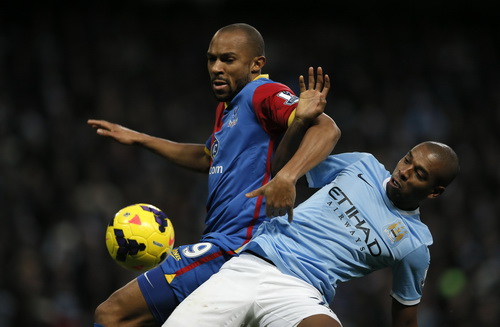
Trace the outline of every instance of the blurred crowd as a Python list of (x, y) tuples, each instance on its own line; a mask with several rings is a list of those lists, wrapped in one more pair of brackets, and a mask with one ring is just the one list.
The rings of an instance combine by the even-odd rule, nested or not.
[[(174, 225), (177, 245), (196, 241), (203, 230), (206, 192), (206, 176), (180, 169), (145, 150), (121, 145), (99, 136), (85, 122), (90, 118), (105, 119), (146, 133), (183, 142), (204, 143), (211, 132), (216, 103), (210, 91), (205, 56), (210, 38), (217, 29), (232, 22), (247, 22), (258, 28), (265, 38), (268, 61), (264, 72), (298, 92), (298, 75), (306, 73), (309, 66), (322, 66), (332, 79), (333, 87), (328, 99), (327, 113), (336, 120), (343, 133), (335, 152), (366, 151), (375, 154), (391, 172), (397, 160), (412, 146), (424, 140), (442, 141), (455, 149), (461, 160), (461, 174), (440, 199), (426, 202), (421, 209), (422, 218), (433, 232), (432, 260), (419, 310), (421, 327), (500, 326), (500, 195), (500, 30), (494, 23), (498, 10), (479, 6), (461, 10), (442, 8), (399, 8), (396, 14), (383, 14), (364, 2), (367, 8), (349, 8), (330, 4), (331, 8), (288, 8), (282, 0), (260, 12), (236, 10), (229, 1), (152, 1), (108, 2), (90, 1), (70, 7), (18, 3), (15, 7), (0, 11), (0, 284), (0, 327), (23, 326), (75, 327), (92, 326), (94, 308), (115, 290), (137, 275), (118, 266), (109, 256), (103, 240), (107, 223), (120, 208), (139, 201), (156, 205), (168, 214)], [(390, 325), (390, 271), (382, 271), (341, 286), (332, 307), (346, 327)], [(304, 180), (298, 181), (298, 203), (310, 195)]]

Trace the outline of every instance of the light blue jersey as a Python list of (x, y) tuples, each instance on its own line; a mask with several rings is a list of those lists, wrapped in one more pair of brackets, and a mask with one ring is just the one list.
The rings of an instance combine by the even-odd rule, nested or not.
[(391, 174), (369, 153), (346, 153), (331, 156), (307, 174), (309, 187), (322, 188), (294, 210), (294, 218), (292, 223), (288, 223), (287, 217), (280, 217), (263, 224), (244, 250), (250, 250), (270, 260), (284, 273), (300, 278), (320, 290), (329, 304), (333, 300), (337, 283), (364, 276), (376, 270), (391, 266), (393, 273), (393, 282), (391, 295), (402, 304), (409, 305), (418, 304), (422, 295), (422, 288), (430, 261), (428, 246), (432, 244), (432, 239), (429, 229), (420, 220), (418, 209), (413, 211), (406, 211), (396, 208), (387, 197), (385, 187)]

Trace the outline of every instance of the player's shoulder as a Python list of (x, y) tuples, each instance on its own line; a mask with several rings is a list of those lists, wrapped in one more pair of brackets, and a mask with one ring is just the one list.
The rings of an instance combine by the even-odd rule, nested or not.
[(253, 82), (260, 82), (254, 90), (253, 94), (252, 99), (254, 103), (273, 103), (278, 106), (282, 106), (294, 108), (298, 104), (299, 98), (289, 87), (284, 84), (276, 82), (270, 80), (266, 81), (259, 81), (262, 79), (260, 79)]
[(379, 163), (379, 161), (375, 155), (371, 153), (365, 152), (352, 152), (351, 155), (356, 156), (361, 160), (377, 163)]
[(330, 156), (335, 157), (351, 157), (356, 158), (359, 160), (369, 157), (371, 158), (375, 158), (371, 153), (365, 152), (351, 151), (353, 152), (344, 152), (330, 155)]
[(250, 83), (255, 85), (255, 92), (261, 94), (270, 94), (268, 95), (276, 94), (280, 92), (286, 92), (286, 93), (294, 95), (294, 93), (290, 87), (282, 83), (278, 82), (272, 80), (267, 77), (259, 77)]
[(293, 95), (293, 91), (287, 86), (281, 83), (276, 82), (265, 77), (260, 77), (246, 84), (243, 89), (239, 92), (239, 96), (253, 96), (253, 97), (257, 96), (261, 97), (270, 96), (277, 93), (281, 91), (285, 91), (289, 92)]
[(259, 91), (270, 90), (287, 90), (291, 92), (293, 92), (290, 87), (282, 83), (273, 81), (268, 79), (260, 79), (255, 81), (256, 82), (260, 81), (260, 83), (257, 83), (257, 88)]
[(373, 176), (374, 180), (378, 180), (381, 178), (386, 178), (386, 175), (388, 172), (385, 166), (380, 161), (376, 156), (371, 153), (365, 152), (355, 152), (345, 155), (351, 158), (352, 162), (357, 168), (363, 172)]
[(363, 152), (345, 152), (343, 153), (335, 154), (331, 155), (325, 160), (326, 162), (330, 161), (332, 163), (340, 163), (341, 166), (346, 166), (358, 163), (366, 165), (369, 164), (374, 164), (379, 162), (371, 153)]

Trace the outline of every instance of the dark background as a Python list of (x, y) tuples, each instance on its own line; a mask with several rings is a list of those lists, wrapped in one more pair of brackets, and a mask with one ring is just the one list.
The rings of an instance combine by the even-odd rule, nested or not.
[[(500, 52), (499, 6), (493, 2), (383, 1), (193, 1), (150, 0), (146, 1), (88, 1), (2, 2), (0, 12), (0, 326), (91, 327), (94, 308), (112, 292), (137, 275), (114, 264), (106, 250), (104, 240), (105, 225), (118, 209), (136, 202), (154, 203), (168, 214), (175, 227), (178, 245), (197, 241), (202, 231), (206, 193), (206, 177), (181, 169), (140, 148), (126, 147), (98, 136), (85, 122), (90, 118), (106, 119), (144, 132), (177, 141), (203, 143), (211, 132), (215, 102), (210, 91), (205, 54), (214, 31), (228, 23), (247, 22), (258, 28), (266, 40), (268, 62), (263, 72), (298, 91), (298, 75), (306, 73), (309, 66), (322, 66), (332, 79), (333, 89), (328, 98), (327, 113), (335, 119), (344, 133), (335, 151), (366, 151), (374, 153), (391, 172), (397, 160), (416, 143), (426, 140), (442, 141), (453, 147), (461, 159), (462, 173), (439, 200), (426, 202), (421, 208), (422, 217), (433, 233), (432, 261), (419, 311), (421, 327), (500, 325), (500, 234), (498, 220), (499, 202)], [(390, 271), (382, 271), (341, 286), (332, 306), (346, 327), (390, 325)], [(300, 179), (297, 203), (311, 193)]]

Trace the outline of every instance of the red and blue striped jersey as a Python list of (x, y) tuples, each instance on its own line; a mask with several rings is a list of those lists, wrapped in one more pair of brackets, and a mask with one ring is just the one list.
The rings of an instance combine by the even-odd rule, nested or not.
[(209, 173), (206, 227), (201, 241), (207, 241), (217, 244), (227, 251), (236, 251), (250, 240), (255, 229), (265, 219), (265, 201), (264, 197), (246, 198), (245, 194), (260, 187), (271, 179), (271, 159), (278, 144), (292, 119), (299, 99), (289, 87), (264, 77), (260, 77), (246, 85), (229, 104), (220, 103), (216, 112), (216, 119), (213, 133), (206, 143), (211, 155), (211, 165)]

